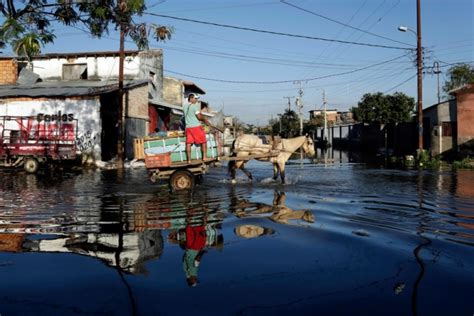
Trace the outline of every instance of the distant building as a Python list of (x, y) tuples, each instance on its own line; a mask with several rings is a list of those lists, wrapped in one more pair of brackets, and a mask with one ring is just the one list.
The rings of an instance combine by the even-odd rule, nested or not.
[[(350, 123), (354, 122), (352, 112), (346, 111), (339, 111), (336, 109), (330, 109), (326, 110), (326, 118), (329, 125), (336, 125), (341, 124)], [(324, 110), (311, 110), (309, 111), (310, 115), (310, 119), (316, 118), (319, 117), (324, 117)]]

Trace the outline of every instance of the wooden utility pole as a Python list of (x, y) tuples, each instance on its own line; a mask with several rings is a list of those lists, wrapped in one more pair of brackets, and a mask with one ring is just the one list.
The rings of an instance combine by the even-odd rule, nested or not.
[[(118, 114), (117, 125), (118, 131), (117, 154), (117, 168), (123, 168), (124, 164), (124, 135), (123, 112), (123, 99), (124, 93), (123, 89), (124, 71), (124, 43), (125, 33), (124, 26), (122, 23), (120, 26), (120, 36), (119, 59), (119, 69), (118, 92), (119, 99), (118, 106)], [(124, 4), (122, 0), (120, 6), (121, 9), (123, 9)]]
[(420, 151), (423, 150), (423, 91), (422, 86), (423, 66), (423, 62), (422, 58), (423, 52), (422, 53), (421, 19), (421, 0), (417, 0), (417, 33), (416, 31), (417, 39), (417, 93), (418, 97), (417, 106), (418, 138), (418, 148)]
[(287, 97), (282, 97), (288, 99), (288, 104), (287, 102), (288, 106), (288, 111), (292, 110), (291, 109), (291, 102), (290, 100), (295, 97), (293, 96), (285, 96)]

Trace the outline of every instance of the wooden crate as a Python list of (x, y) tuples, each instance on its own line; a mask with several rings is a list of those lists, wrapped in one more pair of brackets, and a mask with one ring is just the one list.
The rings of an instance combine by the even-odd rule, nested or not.
[(134, 141), (133, 145), (134, 151), (134, 159), (141, 160), (145, 159), (144, 144), (144, 139), (142, 138), (135, 138)]
[(152, 168), (169, 167), (171, 164), (171, 157), (170, 153), (166, 153), (162, 154), (152, 155), (145, 156), (145, 164), (146, 168)]

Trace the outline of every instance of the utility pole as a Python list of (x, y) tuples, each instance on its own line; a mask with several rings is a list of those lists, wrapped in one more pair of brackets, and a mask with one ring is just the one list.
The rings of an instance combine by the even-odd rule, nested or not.
[(327, 141), (327, 121), (326, 104), (327, 106), (325, 91), (323, 88), (322, 99), (323, 99), (324, 117), (324, 126), (323, 135), (324, 133), (323, 142), (326, 138)]
[(287, 102), (288, 106), (288, 111), (292, 110), (291, 109), (291, 102), (290, 100), (296, 97), (293, 96), (286, 96), (282, 98), (286, 99), (284, 98), (288, 99), (288, 104)]
[[(118, 97), (119, 95), (118, 110), (118, 114), (117, 125), (118, 131), (117, 154), (117, 167), (121, 169), (124, 167), (124, 143), (123, 104), (123, 99), (124, 93), (123, 89), (124, 71), (124, 43), (125, 33), (124, 26), (121, 22), (120, 29), (119, 66)], [(119, 6), (120, 10), (123, 10), (125, 6), (124, 0), (121, 0)]]
[(423, 144), (423, 93), (422, 85), (423, 67), (422, 54), (423, 56), (422, 47), (421, 19), (421, 0), (417, 0), (417, 33), (416, 31), (417, 39), (417, 86), (418, 102), (417, 106), (418, 122), (418, 147), (419, 151), (422, 151), (424, 147)]
[(295, 81), (294, 83), (299, 85), (300, 86), (298, 92), (299, 97), (297, 97), (296, 101), (296, 105), (298, 109), (299, 122), (300, 128), (299, 135), (302, 136), (303, 134), (303, 119), (301, 109), (302, 111), (303, 105), (303, 99), (302, 99), (304, 92), (303, 93), (302, 82), (300, 81)]
[(433, 64), (434, 72), (437, 76), (437, 94), (438, 104), (439, 104), (441, 99), (440, 96), (440, 87), (439, 76), (441, 72), (439, 66), (439, 62), (435, 61)]

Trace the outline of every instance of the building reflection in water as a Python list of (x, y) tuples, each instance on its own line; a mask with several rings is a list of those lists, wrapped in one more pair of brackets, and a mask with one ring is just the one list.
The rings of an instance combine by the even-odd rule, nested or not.
[(109, 266), (125, 273), (136, 274), (146, 274), (145, 263), (161, 257), (164, 247), (163, 235), (167, 236), (169, 242), (180, 246), (184, 249), (183, 266), (188, 284), (192, 287), (198, 283), (197, 274), (200, 262), (209, 249), (223, 249), (222, 223), (224, 216), (218, 205), (209, 206), (206, 196), (174, 195), (167, 194), (156, 196), (146, 202), (132, 202), (127, 200), (127, 196), (104, 194), (101, 198), (101, 206), (95, 213), (89, 212), (86, 216), (79, 211), (59, 215), (43, 216), (32, 221), (33, 213), (24, 211), (21, 207), (17, 209), (10, 209), (10, 213), (15, 213), (14, 219), (10, 220), (5, 215), (0, 213), (0, 252), (35, 252), (72, 253), (97, 258)]

